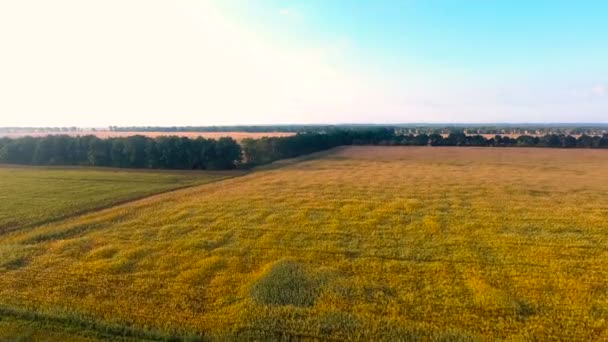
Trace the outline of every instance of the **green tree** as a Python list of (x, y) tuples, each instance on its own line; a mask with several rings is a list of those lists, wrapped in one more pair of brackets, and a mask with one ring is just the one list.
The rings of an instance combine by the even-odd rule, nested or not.
[(109, 166), (111, 161), (110, 156), (110, 146), (108, 142), (98, 138), (95, 138), (90, 141), (87, 158), (89, 165), (96, 166)]

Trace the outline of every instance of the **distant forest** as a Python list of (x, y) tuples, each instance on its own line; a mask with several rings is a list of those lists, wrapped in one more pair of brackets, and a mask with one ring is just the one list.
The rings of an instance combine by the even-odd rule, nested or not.
[(398, 134), (404, 135), (413, 134), (443, 134), (456, 133), (460, 132), (470, 135), (480, 134), (521, 135), (532, 135), (539, 136), (548, 134), (581, 135), (602, 135), (608, 133), (608, 124), (589, 124), (583, 123), (577, 124), (570, 124), (395, 124), (391, 125), (357, 124), (323, 125), (244, 125), (222, 126), (175, 126), (171, 127), (155, 126), (135, 126), (125, 127), (115, 126), (91, 128), (69, 127), (0, 127), (0, 133), (48, 133), (93, 132), (97, 131), (130, 132), (249, 132), (253, 133), (264, 132), (320, 133), (329, 133), (337, 130), (392, 129)]
[(138, 126), (128, 127), (110, 126), (109, 131), (126, 132), (282, 132), (305, 133), (326, 133), (338, 130), (387, 129), (395, 130), (399, 134), (447, 134), (457, 132), (468, 134), (520, 134), (537, 135), (554, 134), (577, 135), (600, 135), (608, 133), (608, 124), (496, 124), (492, 125), (470, 124), (397, 124), (393, 125), (355, 124), (341, 124), (339, 125), (269, 125), (253, 126), (249, 125), (227, 126), (182, 126), (172, 127)]
[(219, 170), (236, 168), (242, 160), (242, 151), (240, 145), (231, 138), (221, 138), (217, 140), (200, 138), (193, 139), (172, 136), (153, 138), (141, 136), (134, 136), (123, 138), (100, 139), (92, 135), (72, 137), (65, 135), (51, 135), (44, 137), (25, 137), (13, 139), (5, 138), (0, 138), (0, 163), (22, 164), (29, 165), (73, 165), (163, 169), (204, 169)]
[(240, 144), (231, 138), (207, 139), (200, 137), (195, 139), (172, 136), (152, 138), (139, 135), (121, 138), (101, 139), (91, 135), (73, 137), (65, 135), (51, 135), (44, 137), (0, 138), (0, 163), (35, 165), (75, 165), (171, 169), (209, 169), (213, 170), (242, 168), (269, 163), (276, 160), (295, 157), (344, 145), (457, 146), (512, 147), (585, 148), (608, 148), (608, 134), (590, 136), (585, 134), (576, 137), (562, 134), (548, 134), (543, 136), (521, 135), (516, 138), (498, 135), (488, 138), (481, 135), (465, 134), (462, 130), (443, 135), (437, 133), (405, 134), (392, 128), (352, 128), (350, 129), (333, 129), (325, 133), (301, 133), (287, 137), (267, 137), (259, 139), (244, 139)]
[(250, 164), (262, 164), (281, 159), (290, 158), (343, 145), (376, 145), (399, 146), (467, 146), (490, 147), (537, 147), (560, 148), (608, 148), (608, 133), (601, 136), (581, 135), (577, 138), (571, 135), (555, 134), (549, 134), (542, 136), (521, 135), (516, 138), (498, 135), (491, 138), (487, 138), (481, 135), (468, 135), (462, 132), (456, 132), (450, 133), (446, 136), (437, 133), (429, 134), (401, 134), (393, 129), (383, 128), (363, 129), (338, 130), (325, 134), (318, 133), (306, 134), (299, 134), (289, 137), (267, 137), (259, 139), (245, 139), (241, 142), (245, 159)]

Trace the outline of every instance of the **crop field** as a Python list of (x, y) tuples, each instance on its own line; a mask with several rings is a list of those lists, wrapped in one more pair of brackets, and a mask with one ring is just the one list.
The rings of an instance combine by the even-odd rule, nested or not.
[(0, 233), (47, 222), (80, 213), (156, 193), (187, 186), (204, 183), (230, 176), (231, 172), (177, 172), (124, 170), (93, 168), (49, 168), (0, 166)]
[[(319, 157), (224, 180), (142, 199), (40, 226), (26, 228), (0, 236), (0, 330), (19, 332), (27, 327), (35, 337), (46, 327), (63, 340), (107, 337), (160, 340), (179, 336), (188, 340), (301, 339), (413, 341), (418, 340), (470, 341), (499, 340), (608, 340), (608, 151), (522, 148), (350, 147), (336, 149)], [(29, 216), (22, 211), (6, 210), (4, 203), (31, 199), (21, 186), (14, 184), (9, 199), (2, 199), (3, 217), (15, 211), (14, 221)], [(36, 192), (40, 206), (66, 196), (58, 189)], [(21, 178), (2, 175), (3, 189)]]

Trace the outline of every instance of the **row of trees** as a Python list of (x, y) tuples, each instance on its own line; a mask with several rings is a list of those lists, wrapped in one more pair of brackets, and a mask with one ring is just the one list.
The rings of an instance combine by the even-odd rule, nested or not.
[(82, 132), (86, 130), (86, 129), (78, 127), (72, 126), (70, 127), (0, 127), (0, 133), (51, 133), (72, 132)]
[(185, 169), (231, 169), (240, 164), (242, 152), (239, 144), (231, 138), (221, 138), (217, 140), (200, 138), (192, 139), (181, 137), (165, 137), (151, 138), (143, 136), (136, 136), (121, 138), (100, 139), (93, 135), (74, 137), (63, 135), (51, 135), (44, 137), (25, 137), (16, 139), (0, 138), (0, 163), (7, 163), (33, 165), (77, 165), (146, 168)]
[(416, 146), (477, 146), (500, 147), (543, 147), (566, 148), (608, 148), (608, 134), (601, 136), (593, 136), (583, 135), (577, 138), (572, 136), (551, 134), (540, 137), (525, 135), (514, 138), (498, 135), (489, 139), (479, 135), (467, 135), (463, 133), (451, 133), (446, 136), (438, 134), (412, 134), (406, 135), (396, 134), (395, 130), (385, 128), (342, 130), (337, 130), (323, 134), (319, 133), (299, 134), (289, 137), (273, 137), (258, 139), (246, 139), (241, 142), (246, 162), (253, 164), (264, 164), (276, 160), (293, 157), (344, 145), (393, 145)]
[(498, 124), (494, 125), (478, 124), (401, 124), (385, 125), (363, 124), (315, 125), (273, 125), (255, 126), (249, 125), (227, 126), (182, 126), (168, 127), (146, 126), (134, 126), (130, 127), (110, 126), (110, 131), (131, 132), (229, 132), (233, 131), (244, 132), (284, 132), (307, 133), (325, 133), (337, 130), (373, 130), (381, 128), (394, 130), (399, 134), (405, 135), (412, 134), (447, 134), (451, 133), (482, 134), (510, 134), (525, 135), (567, 134), (578, 135), (584, 134), (593, 135), (601, 135), (608, 132), (608, 124)]
[(364, 128), (356, 129), (334, 129), (326, 133), (300, 133), (293, 136), (285, 137), (266, 137), (259, 139), (243, 139), (242, 144), (244, 158), (247, 163), (256, 165), (263, 164), (276, 160), (295, 157), (336, 147), (346, 145), (394, 145), (393, 141), (397, 138), (393, 129), (385, 128)]
[(415, 126), (403, 125), (396, 125), (395, 130), (402, 134), (437, 134), (464, 133), (470, 135), (480, 134), (487, 135), (503, 135), (507, 134), (518, 135), (530, 135), (539, 136), (551, 134), (562, 135), (580, 135), (584, 134), (601, 136), (603, 134), (608, 133), (608, 124), (602, 124), (583, 125), (577, 124), (510, 124), (488, 125), (475, 125), (469, 124), (447, 125), (436, 124), (434, 125), (419, 125)]
[(337, 129), (323, 133), (301, 133), (288, 137), (270, 137), (258, 139), (244, 139), (240, 145), (231, 138), (205, 139), (201, 137), (194, 139), (173, 136), (153, 138), (138, 136), (119, 138), (101, 139), (91, 135), (87, 136), (72, 137), (65, 135), (53, 135), (45, 137), (25, 137), (16, 139), (0, 138), (0, 163), (43, 165), (81, 165), (144, 168), (187, 169), (230, 169), (241, 166), (259, 165), (282, 159), (295, 157), (344, 145), (394, 145), (417, 146), (470, 146), (525, 147), (585, 148), (608, 148), (608, 133), (601, 136), (582, 135), (577, 138), (569, 135), (548, 134), (540, 137), (536, 136), (524, 135), (514, 138), (498, 135), (489, 139), (479, 135), (467, 135), (461, 132), (451, 133), (447, 136), (438, 134), (398, 134), (394, 129), (384, 128), (338, 130)]
[(62, 127), (0, 127), (0, 133), (49, 133), (101, 131), (128, 132), (283, 132), (306, 133), (325, 133), (337, 130), (358, 130), (383, 128), (395, 130), (398, 134), (403, 135), (465, 133), (470, 135), (477, 134), (502, 134), (533, 135), (537, 136), (550, 134), (579, 135), (585, 134), (593, 136), (608, 133), (608, 124), (603, 123), (589, 124), (504, 124), (395, 124), (389, 125), (367, 124), (309, 125), (249, 125), (215, 126), (133, 126), (126, 127), (118, 126), (112, 126), (101, 128)]
[(234, 125), (232, 126), (124, 126), (109, 126), (109, 130), (113, 132), (252, 132), (256, 133), (281, 132), (305, 132), (316, 131), (327, 126), (321, 125), (263, 125), (259, 126), (251, 125)]
[(395, 136), (395, 138), (389, 141), (389, 144), (406, 145), (456, 146), (478, 146), (501, 147), (542, 147), (565, 148), (608, 148), (608, 134), (601, 136), (594, 136), (582, 135), (577, 138), (570, 135), (549, 134), (542, 136), (521, 135), (516, 138), (505, 136), (497, 135), (491, 138), (487, 138), (480, 135), (467, 135), (463, 133), (451, 133), (446, 136), (437, 134), (425, 135), (427, 134), (400, 136)]

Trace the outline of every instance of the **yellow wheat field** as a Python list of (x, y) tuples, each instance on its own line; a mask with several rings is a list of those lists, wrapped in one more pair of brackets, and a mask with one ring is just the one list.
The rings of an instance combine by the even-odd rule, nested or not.
[(352, 147), (337, 149), (323, 157), (147, 199), (60, 222), (0, 237), (0, 257), (19, 260), (0, 269), (0, 305), (52, 317), (70, 315), (93, 321), (182, 336), (197, 334), (213, 339), (276, 339), (285, 338), (356, 340), (608, 340), (608, 151), (584, 150), (405, 147)]

